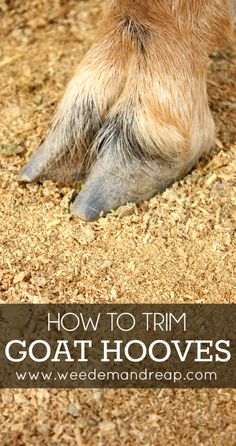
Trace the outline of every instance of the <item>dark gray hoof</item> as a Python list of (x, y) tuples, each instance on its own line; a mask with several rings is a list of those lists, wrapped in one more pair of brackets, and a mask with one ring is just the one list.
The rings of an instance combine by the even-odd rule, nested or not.
[(78, 156), (71, 157), (70, 154), (65, 154), (62, 147), (60, 147), (51, 143), (50, 138), (41, 145), (31, 157), (27, 164), (18, 175), (16, 178), (17, 181), (23, 183), (34, 182), (48, 180), (56, 181), (62, 184), (72, 185), (74, 182), (79, 181), (84, 177), (85, 173)]
[(31, 157), (27, 164), (22, 170), (17, 177), (16, 180), (20, 182), (31, 182), (38, 181), (44, 179), (50, 179), (46, 176), (49, 172), (49, 166), (51, 167), (54, 162), (56, 165), (56, 158), (58, 154), (58, 150), (56, 150), (52, 147), (48, 146), (47, 141), (41, 145)]
[(126, 169), (122, 164), (120, 166), (116, 160), (99, 159), (95, 164), (81, 192), (79, 193), (71, 207), (71, 212), (75, 215), (86, 221), (92, 221), (98, 219), (101, 213), (105, 214), (119, 207), (128, 203), (141, 201), (150, 198), (156, 191), (157, 187), (158, 175), (155, 162), (151, 167), (134, 160)]
[(39, 180), (40, 176), (35, 169), (32, 168), (31, 163), (29, 163), (24, 167), (18, 175), (17, 174), (16, 181), (17, 181), (21, 183), (26, 183), (35, 181)]
[(96, 189), (92, 188), (87, 188), (85, 187), (77, 196), (75, 200), (72, 204), (70, 208), (72, 213), (73, 214), (86, 221), (93, 221), (99, 218), (102, 211), (104, 212), (108, 211), (106, 204), (103, 198)]

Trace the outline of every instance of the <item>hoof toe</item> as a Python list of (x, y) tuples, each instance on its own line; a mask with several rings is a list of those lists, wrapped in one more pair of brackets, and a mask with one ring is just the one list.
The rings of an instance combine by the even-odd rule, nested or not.
[(70, 208), (72, 213), (73, 214), (86, 221), (93, 221), (98, 219), (100, 215), (100, 214), (105, 208), (105, 203), (102, 203), (96, 193), (93, 195), (89, 196), (86, 192), (87, 191), (84, 191), (80, 192), (75, 200), (72, 204)]
[(21, 183), (27, 183), (35, 181), (38, 179), (38, 175), (34, 173), (32, 169), (27, 165), (27, 166), (23, 168), (21, 172), (17, 175), (16, 180), (17, 181)]

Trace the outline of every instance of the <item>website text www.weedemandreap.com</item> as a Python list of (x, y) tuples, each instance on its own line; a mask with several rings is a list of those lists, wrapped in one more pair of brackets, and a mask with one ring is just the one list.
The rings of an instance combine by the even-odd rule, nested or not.
[(74, 371), (70, 372), (49, 372), (49, 373), (41, 371), (33, 372), (28, 371), (22, 372), (15, 372), (17, 380), (21, 381), (25, 381), (25, 380), (50, 382), (55, 381), (75, 381), (80, 382), (89, 381), (93, 382), (94, 381), (118, 382), (122, 383), (128, 381), (131, 383), (134, 381), (139, 382), (139, 381), (150, 382), (154, 381), (171, 382), (175, 383), (181, 381), (206, 381), (204, 382), (213, 381), (217, 381), (217, 373), (210, 371), (189, 371), (185, 373), (177, 371), (168, 371), (162, 372), (160, 371), (156, 372), (145, 369), (138, 372), (134, 371), (121, 371), (123, 372), (110, 371), (102, 372), (95, 368), (89, 372), (84, 371), (78, 372)]
[(236, 305), (153, 305), (149, 304), (129, 305), (72, 305), (0, 305), (0, 388), (99, 388), (114, 387), (157, 388), (161, 387), (192, 388), (236, 388), (236, 333), (235, 329), (236, 313)]

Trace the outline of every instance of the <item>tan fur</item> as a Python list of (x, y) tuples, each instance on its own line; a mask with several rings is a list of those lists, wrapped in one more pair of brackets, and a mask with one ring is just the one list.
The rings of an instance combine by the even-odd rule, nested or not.
[[(127, 0), (110, 1), (110, 8), (106, 16), (104, 28), (106, 32), (101, 34), (94, 46), (79, 67), (78, 73), (71, 83), (60, 108), (60, 112), (64, 117), (66, 112), (70, 114), (73, 102), (79, 92), (78, 102), (82, 96), (86, 104), (92, 96), (101, 122), (119, 115), (131, 120), (136, 137), (146, 156), (163, 156), (173, 161), (178, 156), (194, 158), (202, 152), (209, 149), (213, 141), (214, 129), (208, 106), (206, 90), (207, 56), (212, 49), (228, 36), (231, 26), (228, 1), (222, 0), (141, 0), (137, 1)], [(99, 135), (92, 146), (95, 151), (101, 135)], [(130, 25), (124, 26), (126, 20), (130, 20)], [(119, 146), (118, 150), (127, 150)]]
[[(106, 197), (104, 209), (108, 210), (127, 201), (137, 201), (149, 197), (189, 171), (203, 152), (208, 152), (214, 141), (214, 125), (209, 108), (206, 87), (208, 57), (211, 51), (229, 37), (232, 24), (232, 15), (235, 8), (235, 2), (231, 0), (110, 0), (100, 35), (80, 65), (68, 88), (55, 116), (49, 136), (35, 159), (38, 168), (44, 155), (45, 159), (44, 174), (49, 173), (49, 177), (53, 176), (53, 171), (58, 170), (57, 176), (70, 180), (84, 170), (88, 173), (92, 168), (91, 179), (88, 183), (94, 184), (93, 178), (104, 176), (104, 183), (109, 190), (109, 181), (116, 177), (123, 178), (117, 187), (118, 200), (114, 200), (103, 188), (101, 193)], [(133, 193), (129, 192), (129, 183), (127, 179), (133, 177)]]

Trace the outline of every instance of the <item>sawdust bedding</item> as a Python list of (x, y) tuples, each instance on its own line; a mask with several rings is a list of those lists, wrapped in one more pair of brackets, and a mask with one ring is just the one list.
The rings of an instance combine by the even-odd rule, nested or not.
[[(42, 185), (21, 186), (14, 181), (15, 176), (44, 133), (49, 119), (74, 69), (93, 39), (103, 5), (101, 0), (80, 1), (36, 0), (23, 2), (16, 0), (0, 0), (0, 72), (0, 96), (1, 225), (0, 302), (70, 303), (96, 302), (111, 303), (143, 302), (164, 303), (230, 303), (235, 302), (233, 278), (235, 270), (235, 246), (233, 237), (236, 217), (234, 192), (236, 143), (235, 126), (235, 75), (236, 59), (235, 46), (231, 46), (215, 53), (212, 58), (208, 85), (211, 106), (217, 126), (217, 143), (209, 158), (201, 161), (193, 172), (183, 180), (149, 202), (138, 206), (126, 206), (94, 223), (87, 224), (72, 217), (68, 212), (70, 189), (47, 182)], [(236, 393), (231, 390), (162, 390), (62, 390), (1, 390), (0, 431), (1, 446), (12, 445), (165, 445), (226, 445), (236, 445)]]

